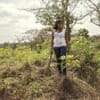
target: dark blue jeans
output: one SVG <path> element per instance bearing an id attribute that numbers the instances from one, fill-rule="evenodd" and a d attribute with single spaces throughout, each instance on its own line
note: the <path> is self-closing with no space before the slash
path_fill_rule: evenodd
<path id="1" fill-rule="evenodd" d="M 64 66 L 63 73 L 66 74 L 66 66 L 65 68 L 66 64 L 66 59 L 61 60 L 63 59 L 61 59 L 62 56 L 66 56 L 67 52 L 67 46 L 63 46 L 59 47 L 54 47 L 54 51 L 56 56 L 57 66 L 60 73 L 62 73 L 62 70 L 61 65 L 63 65 Z"/>

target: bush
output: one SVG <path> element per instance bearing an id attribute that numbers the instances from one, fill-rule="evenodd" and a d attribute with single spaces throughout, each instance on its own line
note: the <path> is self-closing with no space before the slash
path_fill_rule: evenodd
<path id="1" fill-rule="evenodd" d="M 88 82 L 90 82 L 94 80 L 94 78 L 98 77 L 97 76 L 98 71 L 99 73 L 100 60 L 99 53 L 97 53 L 97 52 L 93 45 L 92 44 L 91 40 L 90 40 L 87 38 L 83 36 L 77 36 L 73 38 L 71 42 L 71 52 L 72 52 L 74 56 L 70 59 L 70 67 L 74 66 L 73 65 L 73 63 L 72 63 L 73 61 L 76 69 L 76 71 L 81 79 L 83 79 Z M 68 64 L 69 62 L 68 63 L 69 60 L 67 60 Z"/>
<path id="2" fill-rule="evenodd" d="M 91 62 L 92 58 L 93 60 L 94 51 L 95 53 L 94 49 L 95 50 L 90 40 L 88 39 L 83 36 L 77 36 L 79 37 L 74 37 L 72 40 L 71 51 L 76 54 L 77 57 L 78 55 L 81 62 L 82 63 L 87 63 Z"/>

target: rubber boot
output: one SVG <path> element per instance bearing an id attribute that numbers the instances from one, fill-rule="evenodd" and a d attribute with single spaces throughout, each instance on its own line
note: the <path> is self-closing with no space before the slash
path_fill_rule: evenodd
<path id="1" fill-rule="evenodd" d="M 61 62 L 63 62 L 64 69 L 62 71 L 63 75 L 66 75 L 67 72 L 66 67 L 66 60 L 65 59 Z"/>

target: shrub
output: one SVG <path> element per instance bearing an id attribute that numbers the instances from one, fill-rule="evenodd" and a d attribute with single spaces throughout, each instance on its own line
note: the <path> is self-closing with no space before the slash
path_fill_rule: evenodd
<path id="1" fill-rule="evenodd" d="M 93 58 L 94 53 L 94 49 L 92 44 L 91 41 L 83 36 L 77 36 L 79 37 L 74 37 L 72 40 L 71 51 L 77 55 L 77 57 L 78 55 L 81 62 L 82 63 L 87 63 L 91 62 L 91 61 Z"/>

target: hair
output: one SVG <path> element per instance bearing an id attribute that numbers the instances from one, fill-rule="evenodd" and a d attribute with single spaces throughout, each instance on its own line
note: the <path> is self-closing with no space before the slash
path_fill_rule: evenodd
<path id="1" fill-rule="evenodd" d="M 59 24 L 63 23 L 64 25 L 64 21 L 62 20 L 58 20 L 55 22 L 54 29 L 57 30 L 58 28 L 58 24 Z"/>

